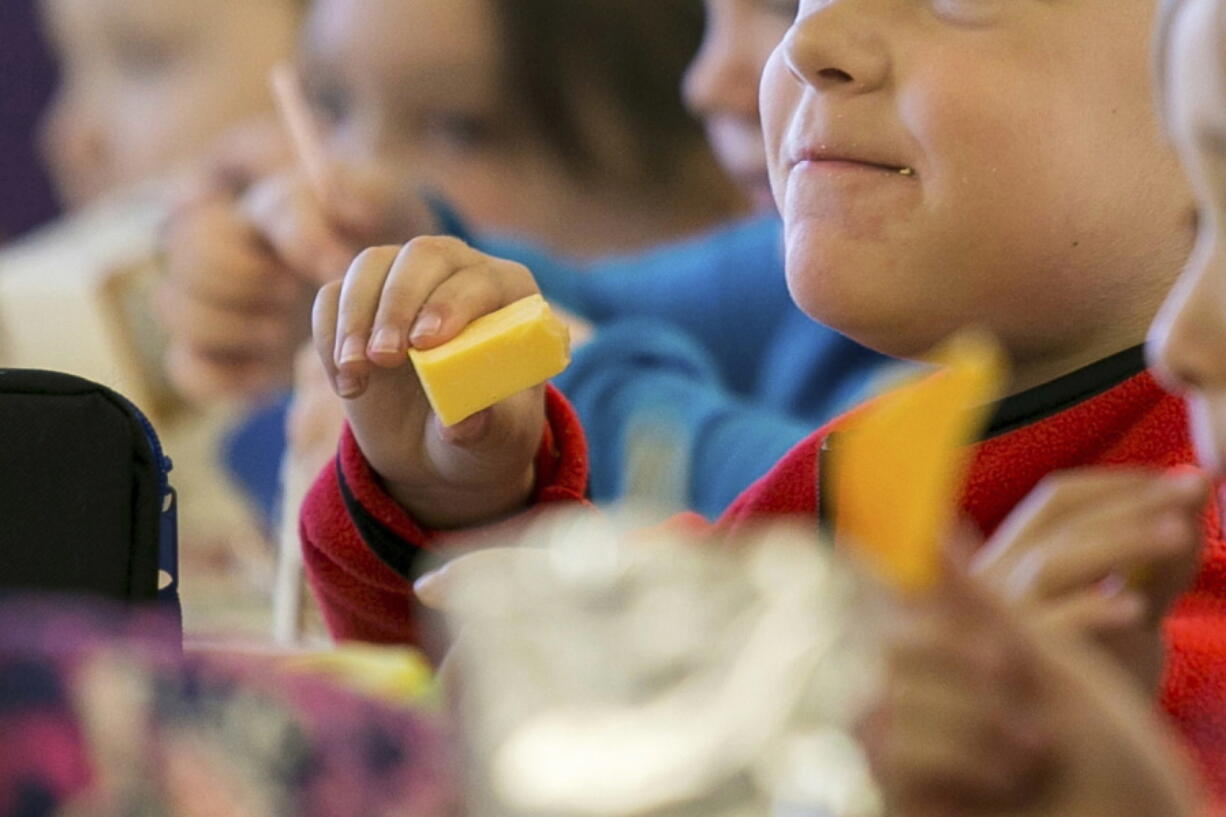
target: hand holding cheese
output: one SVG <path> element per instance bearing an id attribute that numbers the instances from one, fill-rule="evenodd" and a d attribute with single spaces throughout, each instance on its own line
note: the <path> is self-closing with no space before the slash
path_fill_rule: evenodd
<path id="1" fill-rule="evenodd" d="M 391 494 L 420 522 L 432 528 L 470 527 L 510 513 L 525 505 L 535 479 L 533 465 L 544 427 L 543 382 L 565 363 L 565 331 L 547 311 L 531 273 L 522 265 L 485 255 L 452 238 L 422 237 L 402 246 L 369 248 L 354 261 L 342 282 L 329 283 L 320 292 L 313 317 L 316 347 L 337 393 L 345 399 L 347 418 L 358 445 Z M 423 376 L 420 380 L 409 360 L 411 347 Z M 438 405 L 438 413 L 430 406 L 428 388 Z M 472 375 L 493 369 L 493 377 Z"/>

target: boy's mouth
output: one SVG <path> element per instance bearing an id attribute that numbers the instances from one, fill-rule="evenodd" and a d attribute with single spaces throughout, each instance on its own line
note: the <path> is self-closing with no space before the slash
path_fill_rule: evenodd
<path id="1" fill-rule="evenodd" d="M 789 162 L 789 171 L 805 164 L 818 165 L 833 169 L 866 169 L 913 178 L 916 174 L 915 168 L 905 165 L 862 157 L 852 156 L 820 148 L 803 148 L 793 153 Z"/>

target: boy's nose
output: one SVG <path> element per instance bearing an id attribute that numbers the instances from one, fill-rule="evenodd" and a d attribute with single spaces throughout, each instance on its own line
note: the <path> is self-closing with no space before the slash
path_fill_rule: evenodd
<path id="1" fill-rule="evenodd" d="M 890 71 L 890 60 L 885 44 L 871 28 L 872 23 L 850 9 L 848 0 L 833 0 L 822 8 L 804 16 L 792 27 L 784 42 L 783 51 L 788 68 L 797 79 L 825 93 L 861 94 L 878 89 L 887 82 Z"/>
<path id="2" fill-rule="evenodd" d="M 1226 263 L 1226 259 L 1215 253 L 1208 257 L 1196 260 L 1173 290 L 1153 326 L 1148 345 L 1151 367 L 1158 378 L 1168 388 L 1176 391 L 1195 390 L 1218 390 L 1226 388 Z"/>

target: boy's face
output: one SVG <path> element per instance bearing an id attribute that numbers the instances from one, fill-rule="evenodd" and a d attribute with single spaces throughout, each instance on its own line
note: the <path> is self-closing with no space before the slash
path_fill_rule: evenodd
<path id="1" fill-rule="evenodd" d="M 214 137 L 230 126 L 267 107 L 266 78 L 271 67 L 291 54 L 298 18 L 294 0 L 42 0 L 47 26 L 61 65 L 61 83 L 43 127 L 43 150 L 63 199 L 70 206 L 79 206 L 115 188 L 161 175 L 182 162 L 200 156 Z"/>
<path id="2" fill-rule="evenodd" d="M 710 144 L 724 168 L 744 189 L 756 207 L 763 210 L 774 209 L 774 201 L 770 191 L 758 102 L 758 90 L 765 65 L 797 14 L 798 0 L 706 0 L 706 26 L 702 47 L 687 71 L 683 90 L 687 105 L 704 123 Z"/>
<path id="3" fill-rule="evenodd" d="M 1164 68 L 1165 111 L 1172 140 L 1191 181 L 1199 209 L 1197 248 L 1151 330 L 1150 351 L 1157 373 L 1174 388 L 1187 391 L 1195 441 L 1202 461 L 1219 472 L 1226 463 L 1226 255 L 1222 232 L 1226 225 L 1226 31 L 1222 28 L 1226 21 L 1219 0 L 1184 0 L 1176 7 L 1163 48 L 1169 62 Z"/>
<path id="4" fill-rule="evenodd" d="M 918 355 L 965 324 L 981 324 L 997 333 L 1014 359 L 1016 388 L 1025 388 L 1138 342 L 1191 239 L 1185 223 L 1190 200 L 1173 157 L 1161 142 L 1150 98 L 1147 47 L 1153 11 L 1149 0 L 802 0 L 798 21 L 769 63 L 763 80 L 762 104 L 772 186 L 786 226 L 788 279 L 796 301 L 812 316 L 879 350 L 901 356 Z"/>

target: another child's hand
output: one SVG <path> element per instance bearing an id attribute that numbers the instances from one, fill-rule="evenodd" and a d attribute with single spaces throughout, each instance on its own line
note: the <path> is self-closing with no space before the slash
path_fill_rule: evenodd
<path id="1" fill-rule="evenodd" d="M 177 387 L 190 398 L 203 399 L 220 396 L 249 396 L 289 384 L 294 352 L 308 335 L 310 304 L 319 285 L 340 278 L 360 248 L 388 239 L 400 240 L 429 225 L 423 204 L 415 197 L 397 195 L 379 173 L 332 167 L 328 175 L 329 189 L 322 195 L 302 172 L 291 170 L 263 178 L 236 196 L 223 184 L 181 207 L 168 224 L 163 245 L 166 275 L 159 297 L 160 312 L 170 337 L 168 368 Z"/>
<path id="2" fill-rule="evenodd" d="M 344 398 L 350 426 L 363 453 L 394 498 L 427 527 L 458 528 L 486 523 L 525 505 L 535 479 L 534 460 L 544 428 L 543 386 L 522 392 L 448 429 L 442 426 L 432 412 L 407 355 L 408 347 L 433 348 L 451 339 L 475 319 L 539 291 L 531 273 L 522 265 L 481 254 L 456 239 L 424 236 L 401 247 L 378 247 L 364 251 L 353 263 L 343 281 L 326 284 L 319 293 L 314 312 L 314 343 L 337 393 Z"/>
<path id="3" fill-rule="evenodd" d="M 1033 817 L 1189 817 L 1198 813 L 1196 784 L 1164 726 L 1158 722 L 1146 697 L 1138 693 L 1131 679 L 1092 645 L 1036 623 L 953 566 L 946 585 L 918 610 L 908 610 L 907 623 L 891 644 L 887 701 L 878 728 L 870 734 L 869 749 L 893 815 L 900 817 L 943 817 L 993 814 Z"/>
<path id="4" fill-rule="evenodd" d="M 158 314 L 169 336 L 166 368 L 173 385 L 190 400 L 203 401 L 225 396 L 249 397 L 289 384 L 295 348 L 306 338 L 312 287 L 289 272 L 267 248 L 256 229 L 225 194 L 210 194 L 182 207 L 168 224 L 163 237 L 164 277 L 156 297 Z"/>
<path id="5" fill-rule="evenodd" d="M 1172 601 L 1187 586 L 1197 570 L 1201 529 L 1198 517 L 1206 500 L 1207 483 L 1194 473 L 1165 474 L 1147 470 L 1101 469 L 1066 472 L 1047 479 L 1015 510 L 975 559 L 974 569 L 1007 598 L 1054 627 L 1098 637 L 1148 686 L 1156 684 L 1161 661 L 1159 622 Z"/>

